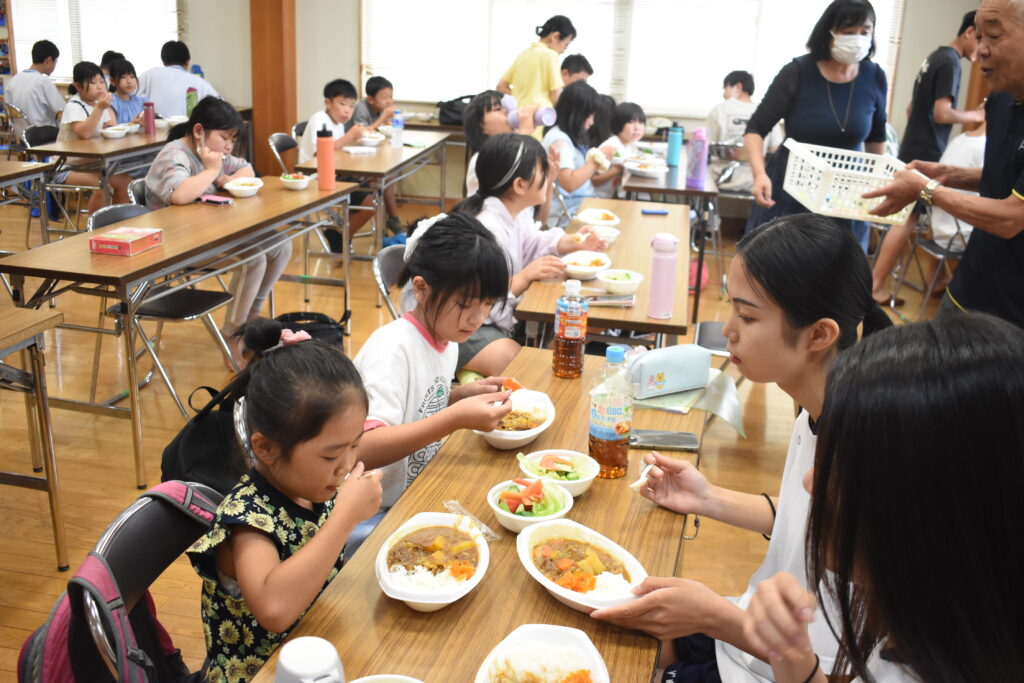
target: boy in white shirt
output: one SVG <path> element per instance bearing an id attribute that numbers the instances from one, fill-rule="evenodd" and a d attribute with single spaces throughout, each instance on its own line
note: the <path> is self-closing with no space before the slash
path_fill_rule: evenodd
<path id="1" fill-rule="evenodd" d="M 310 116 L 298 147 L 298 162 L 302 163 L 313 160 L 316 156 L 316 142 L 317 134 L 324 126 L 331 132 L 335 150 L 347 145 L 354 145 L 369 129 L 363 124 L 349 124 L 353 114 L 357 95 L 354 85 L 343 78 L 330 81 L 324 87 L 324 110 L 319 110 Z"/>
<path id="2" fill-rule="evenodd" d="M 57 46 L 49 40 L 41 40 L 32 45 L 32 65 L 11 77 L 6 86 L 7 99 L 10 104 L 16 107 L 25 115 L 25 119 L 15 123 L 17 133 L 21 134 L 29 125 L 55 125 L 57 121 L 57 114 L 63 110 L 65 101 L 49 77 L 54 71 L 59 54 Z"/>
<path id="3" fill-rule="evenodd" d="M 711 142 L 742 142 L 747 124 L 757 105 L 752 99 L 755 87 L 753 77 L 748 71 L 732 71 L 723 80 L 723 101 L 714 107 L 708 115 L 706 124 Z M 777 126 L 766 140 L 766 152 L 773 152 L 782 142 L 781 130 Z"/>
<path id="4" fill-rule="evenodd" d="M 345 79 L 336 79 L 325 84 L 323 92 L 325 109 L 312 114 L 308 120 L 297 149 L 298 163 L 303 163 L 314 160 L 317 154 L 316 146 L 317 132 L 326 127 L 331 133 L 335 151 L 345 146 L 357 144 L 361 137 L 369 130 L 367 126 L 359 123 L 349 126 L 354 111 L 357 95 L 354 85 Z M 350 214 L 349 225 L 350 235 L 354 235 L 373 215 L 373 211 L 355 211 Z M 339 253 L 342 248 L 342 237 L 336 229 L 329 228 L 324 231 L 332 252 Z M 349 201 L 354 205 L 365 205 L 372 196 L 367 192 L 353 192 Z M 348 181 L 361 182 L 359 178 L 343 178 Z"/>
<path id="5" fill-rule="evenodd" d="M 706 123 L 710 143 L 742 143 L 747 124 L 757 107 L 751 97 L 754 91 L 753 75 L 745 71 L 732 71 L 723 80 L 723 101 L 717 105 L 709 112 Z M 746 157 L 733 158 L 727 157 L 712 161 L 710 175 L 717 181 L 728 166 L 736 166 L 735 161 L 741 161 L 727 179 L 723 178 L 718 188 L 733 192 L 751 192 L 753 185 L 753 178 L 748 161 L 743 161 Z M 766 139 L 764 153 L 774 152 L 783 141 L 783 135 L 780 126 L 776 125 Z"/>
<path id="6" fill-rule="evenodd" d="M 201 76 L 189 72 L 190 52 L 186 44 L 180 41 L 169 41 L 162 46 L 161 57 L 164 66 L 151 68 L 140 76 L 137 93 L 145 100 L 154 102 L 155 112 L 162 117 L 186 116 L 186 96 L 189 88 L 195 88 L 197 92 L 197 102 L 209 95 L 220 97 L 217 91 Z"/>

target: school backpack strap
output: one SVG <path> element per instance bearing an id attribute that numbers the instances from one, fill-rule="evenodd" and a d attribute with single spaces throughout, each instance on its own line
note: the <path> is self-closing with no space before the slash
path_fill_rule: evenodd
<path id="1" fill-rule="evenodd" d="M 146 491 L 142 496 L 146 497 L 163 499 L 187 515 L 208 526 L 212 524 L 219 504 L 194 486 L 181 481 L 172 480 L 164 482 Z"/>
<path id="2" fill-rule="evenodd" d="M 94 552 L 90 552 L 73 578 L 69 582 L 67 593 L 72 617 L 70 623 L 78 622 L 78 627 L 71 626 L 67 642 L 72 667 L 78 680 L 94 680 L 87 677 L 96 675 L 98 654 L 98 648 L 105 646 L 96 640 L 102 638 L 113 650 L 113 658 L 117 663 L 118 683 L 145 683 L 150 680 L 149 674 L 155 667 L 148 655 L 138 646 L 121 593 L 106 561 Z M 86 610 L 95 612 L 96 620 L 105 633 L 111 634 L 112 638 L 107 638 L 89 628 L 80 626 L 90 624 Z M 84 642 L 89 635 L 93 642 Z M 43 681 L 49 680 L 44 673 Z"/>

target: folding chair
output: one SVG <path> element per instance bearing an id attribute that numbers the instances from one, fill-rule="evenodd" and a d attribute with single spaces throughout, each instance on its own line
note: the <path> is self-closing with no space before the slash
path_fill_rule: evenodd
<path id="1" fill-rule="evenodd" d="M 75 194 L 77 201 L 74 220 L 70 215 L 67 206 L 61 202 L 56 202 L 67 224 L 75 230 L 46 229 L 59 234 L 73 234 L 80 231 L 80 219 L 82 212 L 82 194 L 87 191 L 101 191 L 100 186 L 78 185 L 63 183 L 47 183 L 47 192 L 64 195 Z M 59 127 L 50 125 L 31 125 L 24 130 L 23 138 L 26 148 L 34 147 L 55 142 L 59 133 Z"/>
<path id="2" fill-rule="evenodd" d="M 9 103 L 4 102 L 4 107 L 6 114 L 8 129 L 8 144 L 7 159 L 10 160 L 15 153 L 21 158 L 25 150 L 25 144 L 23 139 L 23 135 L 28 126 L 28 121 L 23 112 L 17 107 Z"/>
<path id="3" fill-rule="evenodd" d="M 285 133 L 272 133 L 268 139 L 268 143 L 273 154 L 280 166 L 284 174 L 290 173 L 290 171 L 282 159 L 281 154 L 299 146 L 294 137 Z"/>
<path id="4" fill-rule="evenodd" d="M 949 264 L 957 262 L 962 259 L 967 242 L 960 221 L 954 217 L 956 232 L 942 244 L 933 238 L 927 238 L 925 228 L 915 232 L 909 253 L 899 268 L 899 274 L 891 299 L 896 300 L 899 290 L 905 282 L 908 286 L 915 287 L 912 283 L 906 281 L 906 277 L 912 259 L 915 263 L 922 282 L 922 302 L 915 319 L 920 321 L 942 272 L 951 275 Z M 920 260 L 919 249 L 937 261 L 936 266 L 930 278 L 926 277 Z M 927 215 L 929 228 L 932 208 L 930 206 Z"/>
<path id="5" fill-rule="evenodd" d="M 234 295 L 226 291 L 213 291 L 182 287 L 151 301 L 144 300 L 137 310 L 133 321 L 123 321 L 134 325 L 157 370 L 160 374 L 183 416 L 189 418 L 188 414 L 158 355 L 164 322 L 183 322 L 201 318 L 218 347 L 228 358 L 233 358 L 224 339 L 211 314 L 232 300 Z M 134 204 L 122 204 L 101 208 L 89 217 L 86 230 L 90 231 L 149 212 L 145 208 Z M 103 332 L 96 336 L 90 392 L 90 400 L 95 400 Z M 102 330 L 105 316 L 116 317 L 120 315 L 119 307 L 115 306 L 104 310 L 105 298 L 102 303 L 97 327 Z M 142 328 L 141 321 L 155 321 L 157 325 L 155 336 L 151 337 Z M 150 295 L 158 294 L 169 289 L 164 284 L 153 288 Z"/>
<path id="6" fill-rule="evenodd" d="M 146 207 L 145 184 L 145 178 L 136 178 L 129 183 L 127 190 L 130 202 L 141 207 Z"/>
<path id="7" fill-rule="evenodd" d="M 405 244 L 396 244 L 381 249 L 375 256 L 373 260 L 373 276 L 381 296 L 393 318 L 397 320 L 401 316 L 390 297 L 390 288 L 396 285 L 404 265 Z"/>
<path id="8" fill-rule="evenodd" d="M 307 121 L 300 121 L 293 126 L 291 130 L 291 135 L 293 139 L 298 140 L 303 136 L 305 130 L 307 125 Z"/>

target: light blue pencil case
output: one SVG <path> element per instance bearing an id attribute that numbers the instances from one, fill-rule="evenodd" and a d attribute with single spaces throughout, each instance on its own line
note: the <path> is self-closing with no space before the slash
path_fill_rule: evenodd
<path id="1" fill-rule="evenodd" d="M 694 344 L 684 344 L 670 347 L 645 351 L 630 356 L 627 362 L 627 367 L 635 398 L 644 399 L 666 394 L 670 394 L 704 387 L 708 383 L 711 358 L 710 350 Z"/>

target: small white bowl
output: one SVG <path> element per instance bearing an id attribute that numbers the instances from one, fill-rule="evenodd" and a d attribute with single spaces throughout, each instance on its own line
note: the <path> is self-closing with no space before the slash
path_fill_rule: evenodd
<path id="1" fill-rule="evenodd" d="M 281 175 L 281 183 L 286 189 L 298 191 L 303 190 L 307 188 L 313 176 L 306 175 L 301 178 L 287 178 Z"/>
<path id="2" fill-rule="evenodd" d="M 643 161 L 645 162 L 628 161 L 623 164 L 624 168 L 634 175 L 641 177 L 658 178 L 664 175 L 668 172 L 668 166 L 663 163 Z"/>
<path id="3" fill-rule="evenodd" d="M 599 225 L 595 226 L 591 226 L 594 232 L 604 239 L 608 246 L 612 245 L 621 233 L 619 229 L 614 227 L 603 225 Z"/>
<path id="4" fill-rule="evenodd" d="M 613 212 L 605 209 L 591 207 L 583 210 L 576 215 L 576 219 L 584 223 L 596 226 L 601 225 L 610 226 L 614 227 L 621 222 L 621 218 Z"/>
<path id="5" fill-rule="evenodd" d="M 543 575 L 532 560 L 532 550 L 536 545 L 552 539 L 561 538 L 570 538 L 594 544 L 622 561 L 629 576 L 630 587 L 634 587 L 647 578 L 647 572 L 635 557 L 619 545 L 588 527 L 567 519 L 559 519 L 554 521 L 544 522 L 526 528 L 517 538 L 517 549 L 520 560 L 529 575 L 541 584 L 556 600 L 578 611 L 588 614 L 594 610 L 624 604 L 638 598 L 631 591 L 620 595 L 600 597 L 574 591 L 560 586 Z"/>
<path id="6" fill-rule="evenodd" d="M 127 127 L 119 126 L 113 126 L 107 128 L 101 129 L 100 134 L 107 139 L 117 139 L 125 137 L 127 133 Z"/>
<path id="7" fill-rule="evenodd" d="M 644 279 L 643 275 L 637 272 L 623 269 L 608 269 L 597 274 L 597 279 L 601 284 L 610 294 L 623 295 L 634 294 L 637 290 Z M 614 279 L 628 274 L 628 279 Z"/>
<path id="8" fill-rule="evenodd" d="M 500 450 L 516 449 L 526 445 L 534 440 L 552 424 L 555 416 L 555 408 L 550 398 L 542 392 L 520 389 L 509 395 L 513 410 L 518 410 L 530 412 L 545 416 L 544 421 L 534 429 L 514 431 L 495 430 L 488 432 L 473 430 L 476 434 L 481 435 L 489 445 Z"/>
<path id="9" fill-rule="evenodd" d="M 575 451 L 559 449 L 550 449 L 533 452 L 523 457 L 529 462 L 539 464 L 540 460 L 547 455 L 556 455 L 561 456 L 572 461 L 580 476 L 578 480 L 565 480 L 550 476 L 542 477 L 558 484 L 572 496 L 577 497 L 586 491 L 594 481 L 600 469 L 599 463 L 588 455 Z M 528 477 L 534 478 L 538 476 L 535 472 L 531 472 L 526 466 L 524 462 L 520 461 L 520 470 Z"/>
<path id="10" fill-rule="evenodd" d="M 257 194 L 264 184 L 261 179 L 253 177 L 248 177 L 244 178 L 238 178 L 222 186 L 234 197 L 239 198 L 244 198 L 251 197 Z"/>
<path id="11" fill-rule="evenodd" d="M 161 118 L 156 118 L 154 124 L 155 122 L 155 130 L 164 130 L 168 129 L 170 125 L 167 119 Z"/>
<path id="12" fill-rule="evenodd" d="M 379 674 L 359 678 L 350 683 L 424 683 L 419 679 L 407 676 L 391 674 Z"/>
<path id="13" fill-rule="evenodd" d="M 393 129 L 391 125 L 382 125 L 377 128 L 377 131 L 385 136 L 385 137 L 390 138 L 392 134 Z"/>
<path id="14" fill-rule="evenodd" d="M 467 517 L 450 513 L 422 512 L 415 515 L 388 537 L 379 549 L 375 564 L 376 577 L 382 590 L 388 597 L 405 602 L 411 609 L 421 612 L 431 612 L 439 610 L 467 595 L 480 583 L 489 565 L 489 549 L 485 539 L 477 526 Z M 387 556 L 389 549 L 406 535 L 418 529 L 433 526 L 443 526 L 454 527 L 469 534 L 477 545 L 479 560 L 474 575 L 460 585 L 457 589 L 438 591 L 417 591 L 393 585 L 387 565 Z"/>
<path id="15" fill-rule="evenodd" d="M 508 530 L 517 533 L 530 526 L 541 522 L 559 519 L 566 515 L 573 505 L 573 496 L 553 479 L 540 478 L 545 496 L 554 496 L 560 500 L 562 507 L 559 511 L 550 515 L 539 517 L 525 517 L 514 514 L 501 509 L 498 504 L 500 493 L 514 484 L 514 480 L 508 480 L 498 484 L 491 488 L 487 495 L 487 502 L 499 523 Z M 526 480 L 533 482 L 535 478 Z"/>
<path id="16" fill-rule="evenodd" d="M 133 123 L 129 124 L 126 124 L 127 129 L 128 133 L 133 134 L 139 133 L 142 129 L 141 124 Z"/>
<path id="17" fill-rule="evenodd" d="M 381 133 L 365 133 L 360 139 L 360 144 L 366 146 L 375 147 L 382 143 L 387 137 Z"/>
<path id="18" fill-rule="evenodd" d="M 189 120 L 188 116 L 175 115 L 177 116 L 172 116 L 166 117 L 166 120 L 170 126 L 174 126 L 185 122 Z"/>
<path id="19" fill-rule="evenodd" d="M 593 278 L 600 272 L 611 267 L 611 259 L 607 254 L 600 252 L 580 250 L 561 257 L 566 266 L 565 271 L 568 279 L 588 280 Z M 599 265 L 590 265 L 591 263 L 600 261 Z"/>
<path id="20" fill-rule="evenodd" d="M 414 115 L 419 121 L 424 122 L 428 122 L 434 118 L 434 112 L 418 112 Z"/>

